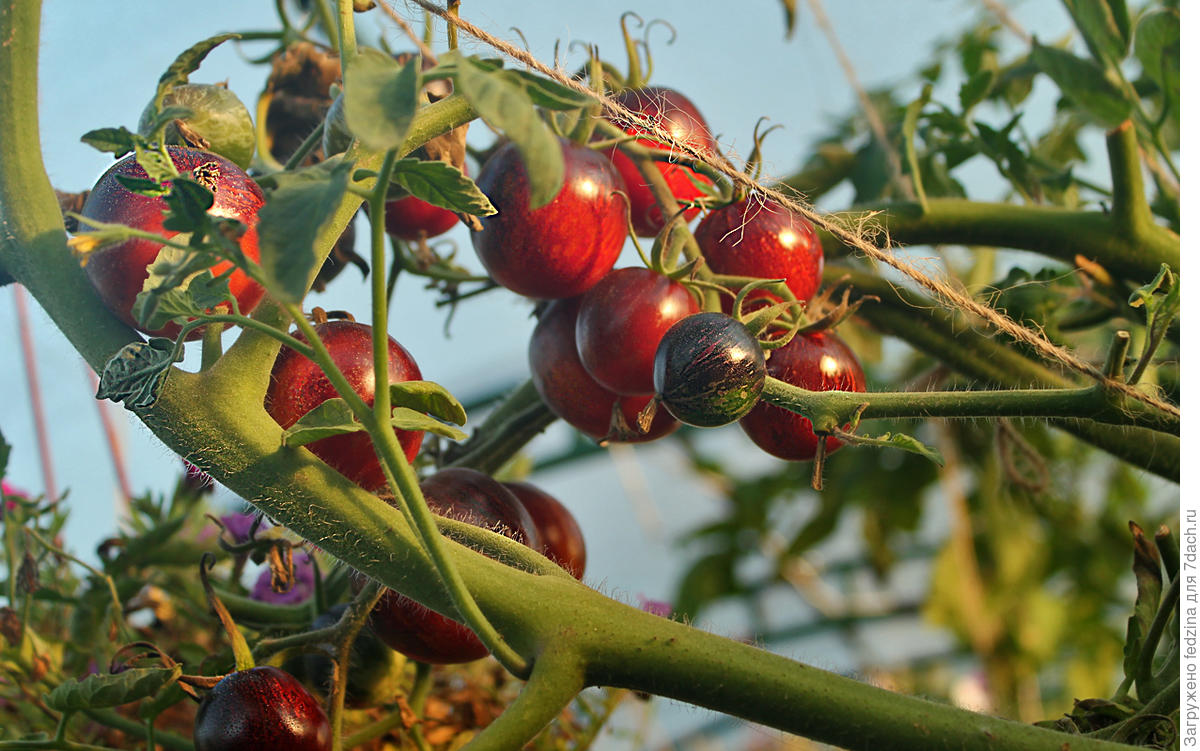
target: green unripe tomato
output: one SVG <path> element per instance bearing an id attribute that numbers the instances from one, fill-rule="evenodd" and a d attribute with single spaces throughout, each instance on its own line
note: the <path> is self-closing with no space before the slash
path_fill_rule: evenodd
<path id="1" fill-rule="evenodd" d="M 207 84 L 182 84 L 173 88 L 164 98 L 163 107 L 179 106 L 189 108 L 193 114 L 181 120 L 187 130 L 205 141 L 206 145 L 196 143 L 195 138 L 187 138 L 173 122 L 166 127 L 164 138 L 167 144 L 197 147 L 225 157 L 245 170 L 249 167 L 255 150 L 254 126 L 248 110 L 233 92 L 223 85 Z M 153 101 L 144 110 L 139 121 L 138 130 L 144 136 L 149 136 L 154 114 Z"/>

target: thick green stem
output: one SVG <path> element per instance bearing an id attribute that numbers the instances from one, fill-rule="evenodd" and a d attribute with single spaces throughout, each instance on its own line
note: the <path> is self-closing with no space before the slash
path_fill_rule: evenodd
<path id="1" fill-rule="evenodd" d="M 468 751 L 505 751 L 522 748 L 567 707 L 570 703 L 585 687 L 584 677 L 585 665 L 578 655 L 565 650 L 549 649 L 539 655 L 529 680 L 520 693 L 501 715 L 485 728 L 464 748 Z"/>
<path id="2" fill-rule="evenodd" d="M 863 208 L 839 214 L 844 223 L 852 227 L 877 212 L 869 221 L 885 230 L 893 243 L 901 245 L 955 244 L 999 247 L 1033 251 L 1072 265 L 1077 254 L 1090 259 L 1117 276 L 1141 283 L 1152 280 L 1165 262 L 1176 273 L 1180 263 L 1179 235 L 1152 223 L 1144 227 L 1134 239 L 1119 231 L 1113 215 L 1098 212 L 1078 211 L 1045 206 L 987 203 L 963 199 L 936 198 L 927 200 L 927 211 L 918 203 L 893 203 L 875 208 Z M 827 255 L 845 254 L 848 250 L 833 236 L 821 232 L 821 238 Z"/>

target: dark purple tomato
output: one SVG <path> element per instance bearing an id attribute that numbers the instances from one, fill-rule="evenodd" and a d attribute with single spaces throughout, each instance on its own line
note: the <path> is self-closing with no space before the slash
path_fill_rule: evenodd
<path id="1" fill-rule="evenodd" d="M 546 557 L 560 565 L 577 579 L 582 579 L 586 566 L 587 553 L 583 534 L 573 514 L 558 500 L 541 489 L 528 482 L 504 482 L 504 486 L 513 493 L 529 513 L 541 539 L 541 551 Z"/>
<path id="2" fill-rule="evenodd" d="M 330 724 L 321 706 L 296 678 L 284 671 L 271 666 L 261 666 L 232 673 L 220 681 L 201 702 L 195 718 L 193 739 L 196 751 L 328 751 L 333 744 Z"/>
<path id="3" fill-rule="evenodd" d="M 529 362 L 533 383 L 543 400 L 554 413 L 581 432 L 598 441 L 647 442 L 666 435 L 678 428 L 678 422 L 660 409 L 645 435 L 636 432 L 637 416 L 651 399 L 651 395 L 621 396 L 601 386 L 588 373 L 579 357 L 575 337 L 577 316 L 581 298 L 551 302 L 542 313 L 530 339 Z M 622 417 L 631 430 L 622 436 L 613 430 L 613 405 L 618 402 Z"/>
<path id="4" fill-rule="evenodd" d="M 550 299 L 577 296 L 595 284 L 612 268 L 622 248 L 627 231 L 624 185 L 614 167 L 603 155 L 585 147 L 561 141 L 565 170 L 563 187 L 550 204 L 531 210 L 528 173 L 515 144 L 509 143 L 497 150 L 482 167 L 477 182 L 499 213 L 481 218 L 482 230 L 472 234 L 472 243 L 481 262 L 496 282 L 517 293 L 535 298 Z"/>
<path id="5" fill-rule="evenodd" d="M 338 393 L 316 364 L 291 348 L 283 347 L 279 354 L 272 371 L 264 405 L 269 414 L 285 429 L 292 426 L 303 415 Z M 314 327 L 339 370 L 343 373 L 358 395 L 369 405 L 373 405 L 375 386 L 372 347 L 372 328 L 365 324 L 344 320 L 333 320 Z M 306 444 L 307 448 L 336 470 L 363 488 L 374 489 L 387 483 L 367 432 L 357 432 L 328 437 Z M 420 370 L 406 349 L 389 337 L 389 382 L 421 380 Z M 404 431 L 396 429 L 396 435 L 407 458 L 412 461 L 419 450 L 423 435 L 422 431 Z"/>
<path id="6" fill-rule="evenodd" d="M 587 371 L 602 387 L 622 395 L 653 394 L 653 362 L 658 343 L 668 328 L 680 319 L 700 311 L 697 301 L 684 285 L 647 268 L 624 268 L 613 270 L 583 295 L 576 323 L 576 342 L 580 360 Z"/>
<path id="7" fill-rule="evenodd" d="M 216 217 L 237 219 L 249 227 L 238 241 L 241 250 L 252 261 L 258 261 L 257 213 L 264 202 L 264 196 L 258 185 L 236 164 L 216 154 L 180 146 L 168 146 L 168 153 L 177 170 L 184 175 L 188 174 L 214 193 L 214 202 L 208 213 Z M 176 337 L 181 327 L 173 322 L 155 331 L 148 331 L 134 320 L 131 309 L 148 276 L 147 266 L 154 261 L 162 247 L 160 243 L 145 239 L 134 238 L 91 254 L 85 266 L 87 276 L 110 311 L 128 325 L 148 335 Z M 147 174 L 132 155 L 119 161 L 103 174 L 91 191 L 80 213 L 85 217 L 102 222 L 122 224 L 160 235 L 167 234 L 163 228 L 165 199 L 132 192 L 119 183 L 118 177 L 146 179 Z M 242 314 L 248 314 L 258 303 L 265 290 L 239 269 L 229 277 L 229 287 Z M 223 260 L 210 268 L 215 277 L 233 265 Z M 87 230 L 86 223 L 81 222 L 81 230 Z M 193 339 L 203 332 L 196 330 Z"/>
<path id="8" fill-rule="evenodd" d="M 689 99 L 677 91 L 662 86 L 623 91 L 614 98 L 617 102 L 632 111 L 650 119 L 679 141 L 706 153 L 716 153 L 717 146 L 702 115 Z M 655 237 L 665 224 L 661 210 L 642 174 L 630 158 L 614 146 L 609 155 L 625 183 L 630 202 L 631 219 L 636 235 L 643 237 Z M 667 161 L 658 161 L 656 165 L 677 201 L 689 201 L 703 196 L 704 192 L 696 183 L 711 185 L 711 180 L 686 166 Z M 672 147 L 650 138 L 638 138 L 636 144 L 669 152 Z M 616 123 L 632 134 L 646 133 L 646 128 L 628 123 Z M 684 216 L 690 219 L 697 213 L 698 209 L 688 209 Z"/>
<path id="9" fill-rule="evenodd" d="M 384 643 L 410 658 L 428 663 L 445 664 L 468 662 L 485 657 L 489 651 L 468 627 L 442 615 L 389 588 L 383 595 L 371 613 L 370 622 L 375 632 Z M 533 519 L 515 496 L 499 482 L 478 471 L 461 468 L 442 469 L 421 483 L 421 488 L 432 511 L 439 515 L 495 531 L 536 549 L 542 545 Z"/>
<path id="10" fill-rule="evenodd" d="M 752 195 L 738 202 L 711 212 L 700 221 L 695 231 L 695 238 L 710 268 L 720 274 L 784 280 L 799 302 L 810 301 L 820 284 L 824 261 L 822 246 L 810 221 L 768 198 Z M 777 301 L 777 297 L 766 291 L 754 291 L 748 299 L 766 298 Z"/>
<path id="11" fill-rule="evenodd" d="M 724 314 L 707 312 L 684 318 L 669 329 L 659 344 L 654 363 L 654 385 L 664 407 L 681 422 L 699 427 L 716 427 L 738 420 L 752 409 L 763 389 L 767 372 L 763 350 L 755 338 L 742 323 Z"/>
<path id="12" fill-rule="evenodd" d="M 789 343 L 773 351 L 767 365 L 768 375 L 787 383 L 814 391 L 866 391 L 865 374 L 855 355 L 843 341 L 832 333 L 822 332 L 795 336 Z M 785 460 L 806 461 L 814 458 L 817 451 L 818 439 L 808 418 L 769 403 L 762 401 L 739 422 L 745 433 L 764 451 Z M 830 436 L 826 441 L 826 453 L 832 453 L 842 444 Z"/>

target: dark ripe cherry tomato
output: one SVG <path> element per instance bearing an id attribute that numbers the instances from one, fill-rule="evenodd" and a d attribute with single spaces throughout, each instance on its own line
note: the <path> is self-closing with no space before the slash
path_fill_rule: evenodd
<path id="1" fill-rule="evenodd" d="M 866 392 L 865 374 L 855 355 L 841 339 L 829 331 L 796 336 L 786 345 L 773 351 L 767 365 L 768 375 L 787 383 L 814 391 L 836 390 Z M 784 460 L 805 461 L 815 458 L 818 439 L 808 418 L 763 401 L 739 421 L 744 432 L 764 451 Z M 832 453 L 842 444 L 830 436 L 826 441 L 826 453 Z"/>
<path id="2" fill-rule="evenodd" d="M 765 384 L 766 366 L 763 350 L 756 339 L 739 321 L 720 313 L 700 313 L 679 321 L 665 334 L 657 350 L 654 366 L 654 380 L 656 391 L 667 410 L 682 422 L 699 427 L 716 427 L 738 420 L 753 408 Z"/>
<path id="3" fill-rule="evenodd" d="M 632 111 L 651 119 L 676 139 L 703 152 L 716 153 L 717 146 L 704 119 L 692 102 L 680 92 L 664 87 L 647 87 L 623 92 L 614 97 L 617 102 Z M 636 235 L 643 237 L 655 237 L 665 224 L 662 212 L 644 178 L 633 161 L 615 147 L 608 153 L 625 183 L 630 202 L 631 219 Z M 660 161 L 656 165 L 678 201 L 689 201 L 705 195 L 695 182 L 711 185 L 710 179 L 683 165 Z M 640 137 L 636 144 L 670 152 L 671 147 L 657 140 Z M 645 128 L 618 122 L 630 134 L 646 133 Z M 691 219 L 699 209 L 687 209 L 684 216 Z"/>
<path id="4" fill-rule="evenodd" d="M 566 422 L 593 439 L 636 443 L 654 440 L 673 432 L 679 423 L 660 409 L 646 434 L 636 434 L 637 415 L 652 397 L 647 395 L 620 396 L 604 388 L 590 376 L 579 358 L 575 335 L 580 298 L 553 301 L 545 308 L 531 337 L 529 348 L 529 363 L 534 386 L 550 409 Z M 632 431 L 626 435 L 615 435 L 612 430 L 613 404 L 619 400 L 622 416 Z"/>
<path id="5" fill-rule="evenodd" d="M 283 347 L 272 370 L 264 405 L 271 416 L 284 428 L 290 427 L 302 416 L 325 401 L 337 396 L 335 389 L 316 364 L 291 348 Z M 372 329 L 369 325 L 343 320 L 333 320 L 314 327 L 338 368 L 345 376 L 359 396 L 369 405 L 373 405 L 375 386 L 372 349 Z M 305 446 L 325 462 L 362 488 L 373 489 L 385 484 L 386 480 L 367 432 L 358 432 L 327 437 Z M 389 336 L 389 383 L 421 379 L 420 370 L 407 350 Z M 422 431 L 403 431 L 396 429 L 396 434 L 407 459 L 411 462 L 419 450 L 423 435 Z"/>
<path id="6" fill-rule="evenodd" d="M 709 266 L 719 274 L 777 279 L 784 279 L 797 300 L 804 302 L 810 301 L 820 284 L 824 262 L 822 245 L 812 226 L 807 219 L 781 206 L 771 199 L 753 195 L 738 202 L 711 212 L 699 222 L 694 234 L 697 242 Z M 765 290 L 749 294 L 749 299 L 762 298 L 779 299 Z"/>
<path id="7" fill-rule="evenodd" d="M 196 751 L 264 751 L 272 749 L 286 749 L 290 751 L 328 751 L 332 746 L 331 726 L 321 706 L 296 678 L 275 667 L 261 666 L 229 674 L 220 681 L 202 701 L 196 715 L 193 738 Z"/>
<path id="8" fill-rule="evenodd" d="M 442 615 L 389 588 L 372 610 L 370 621 L 377 635 L 393 649 L 413 659 L 434 664 L 462 663 L 482 658 L 488 654 L 486 647 L 468 627 Z M 478 471 L 461 468 L 450 468 L 439 471 L 421 483 L 421 488 L 432 511 L 437 514 L 495 531 L 536 549 L 541 545 L 536 526 L 528 511 L 512 493 L 496 480 Z"/>
<path id="9" fill-rule="evenodd" d="M 620 194 L 625 188 L 614 167 L 603 155 L 585 147 L 562 141 L 565 174 L 563 187 L 550 204 L 531 210 L 528 174 L 515 144 L 509 143 L 497 150 L 482 167 L 477 182 L 499 213 L 481 219 L 483 229 L 472 234 L 472 241 L 479 259 L 496 282 L 514 292 L 534 298 L 550 299 L 577 296 L 595 284 L 613 267 L 624 243 L 626 232 L 626 201 Z"/>
<path id="10" fill-rule="evenodd" d="M 218 155 L 186 147 L 167 146 L 172 162 L 181 174 L 192 172 L 195 179 L 213 191 L 215 202 L 208 212 L 217 217 L 237 219 L 249 228 L 238 241 L 241 249 L 250 260 L 258 261 L 257 212 L 264 202 L 262 190 L 239 166 Z M 148 276 L 147 266 L 155 260 L 163 245 L 146 239 L 134 238 L 92 254 L 84 269 L 107 308 L 128 325 L 148 335 L 176 337 L 181 326 L 171 323 L 156 331 L 148 331 L 135 321 L 131 312 L 136 298 Z M 104 173 L 93 188 L 80 212 L 83 216 L 102 222 L 123 224 L 162 236 L 166 203 L 162 198 L 142 195 L 128 190 L 117 180 L 118 176 L 145 179 L 148 175 L 132 155 L 119 161 Z M 229 288 L 243 314 L 248 314 L 259 302 L 265 290 L 239 270 L 230 275 Z M 212 274 L 217 275 L 230 267 L 230 263 L 222 261 L 211 267 Z M 197 329 L 191 338 L 199 337 L 203 332 Z M 81 230 L 88 229 L 81 221 Z"/>
<path id="11" fill-rule="evenodd" d="M 541 539 L 541 552 L 548 558 L 557 563 L 576 578 L 581 580 L 585 571 L 587 555 L 583 534 L 573 514 L 558 500 L 541 489 L 528 482 L 504 482 L 504 486 L 513 493 L 529 513 Z"/>
<path id="12" fill-rule="evenodd" d="M 699 304 L 684 285 L 647 268 L 625 268 L 614 270 L 582 296 L 576 327 L 576 343 L 580 359 L 587 372 L 602 386 L 619 395 L 653 394 L 653 362 L 658 343 L 668 328 L 680 319 L 699 311 Z"/>

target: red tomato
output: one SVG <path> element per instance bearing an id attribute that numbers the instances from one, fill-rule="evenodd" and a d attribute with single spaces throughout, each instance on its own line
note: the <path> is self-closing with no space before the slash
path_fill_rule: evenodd
<path id="1" fill-rule="evenodd" d="M 576 519 L 566 506 L 543 490 L 528 482 L 504 482 L 504 486 L 518 499 L 531 516 L 541 541 L 541 552 L 570 573 L 577 579 L 582 579 L 586 565 L 586 546 L 582 532 Z"/>

